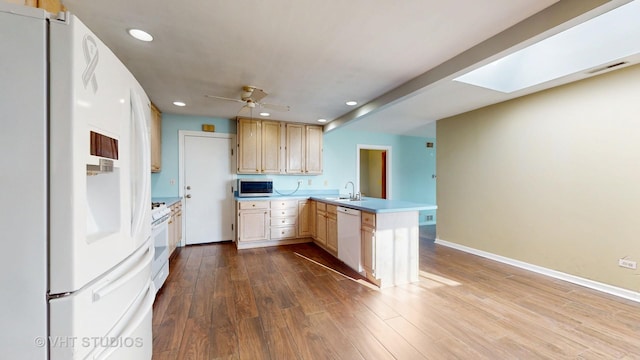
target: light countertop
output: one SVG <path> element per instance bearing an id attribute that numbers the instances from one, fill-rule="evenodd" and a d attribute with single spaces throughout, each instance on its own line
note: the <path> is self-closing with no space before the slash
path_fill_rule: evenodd
<path id="1" fill-rule="evenodd" d="M 349 208 L 375 213 L 396 212 L 412 211 L 435 210 L 437 209 L 437 205 L 416 203 L 406 201 L 364 197 L 360 200 L 337 199 L 336 197 L 317 197 L 313 196 L 311 199 Z"/>
<path id="2" fill-rule="evenodd" d="M 376 213 L 412 211 L 436 210 L 438 205 L 432 204 L 413 203 L 408 201 L 394 200 L 364 197 L 360 200 L 354 201 L 349 201 L 346 199 L 338 199 L 341 197 L 336 192 L 329 194 L 304 194 L 284 196 L 280 195 L 261 197 L 234 197 L 238 201 L 261 201 L 284 200 L 294 200 L 311 199 L 358 210 Z"/>
<path id="3" fill-rule="evenodd" d="M 177 202 L 181 201 L 182 198 L 180 197 L 153 197 L 152 200 L 152 202 L 163 202 L 167 205 L 165 206 L 170 206 Z"/>

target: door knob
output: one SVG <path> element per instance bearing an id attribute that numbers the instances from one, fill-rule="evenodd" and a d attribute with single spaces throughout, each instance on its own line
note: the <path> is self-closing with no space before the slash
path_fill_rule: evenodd
<path id="1" fill-rule="evenodd" d="M 191 194 L 187 194 L 186 197 L 187 198 L 191 198 Z"/>

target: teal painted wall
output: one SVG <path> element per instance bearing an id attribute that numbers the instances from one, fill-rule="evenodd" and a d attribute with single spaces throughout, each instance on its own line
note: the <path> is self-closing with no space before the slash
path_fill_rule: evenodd
<path id="1" fill-rule="evenodd" d="M 275 189 L 285 193 L 297 188 L 297 180 L 304 180 L 300 190 L 332 190 L 346 193 L 344 186 L 349 181 L 355 181 L 357 175 L 356 152 L 358 144 L 367 145 L 392 146 L 392 185 L 391 194 L 393 199 L 432 204 L 436 204 L 436 183 L 432 176 L 435 172 L 436 166 L 435 148 L 426 148 L 425 143 L 429 141 L 435 143 L 436 139 L 356 131 L 345 129 L 336 129 L 324 135 L 324 171 L 322 175 L 313 176 L 291 175 L 269 175 L 274 181 Z M 168 114 L 163 114 L 162 127 L 162 171 L 152 175 L 152 197 L 169 197 L 178 196 L 178 130 L 200 131 L 202 124 L 214 124 L 218 133 L 236 133 L 236 124 L 235 120 Z M 435 224 L 435 211 L 429 212 L 420 212 L 420 224 Z M 433 215 L 433 221 L 426 222 L 426 215 Z"/>
<path id="2" fill-rule="evenodd" d="M 178 175 L 179 171 L 178 162 L 178 130 L 202 131 L 202 124 L 214 124 L 216 132 L 236 134 L 236 122 L 232 120 L 215 118 L 178 115 L 162 113 L 162 165 L 161 172 L 151 174 L 152 197 L 174 197 L 179 195 L 178 182 Z"/>
<path id="3" fill-rule="evenodd" d="M 391 197 L 396 200 L 403 200 L 421 203 L 436 204 L 436 181 L 431 176 L 435 174 L 436 164 L 435 148 L 426 148 L 426 141 L 435 142 L 434 138 L 415 137 L 378 133 L 365 132 L 342 129 L 337 129 L 325 134 L 324 139 L 324 173 L 331 185 L 343 191 L 346 181 L 355 181 L 357 174 L 356 158 L 358 144 L 365 145 L 392 146 L 392 172 Z M 420 224 L 434 224 L 436 220 L 435 211 L 426 211 L 420 213 Z M 433 215 L 433 221 L 426 222 L 425 215 Z"/>

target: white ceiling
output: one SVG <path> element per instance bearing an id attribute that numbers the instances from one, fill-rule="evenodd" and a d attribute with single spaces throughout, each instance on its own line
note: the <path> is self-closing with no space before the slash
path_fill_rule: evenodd
<path id="1" fill-rule="evenodd" d="M 421 136 L 435 136 L 435 120 L 554 85 L 549 84 L 526 91 L 504 94 L 452 81 L 453 76 L 546 36 L 629 0 L 580 0 L 419 0 L 392 1 L 376 0 L 330 0 L 320 1 L 298 0 L 220 0 L 214 1 L 176 0 L 123 0 L 103 1 L 63 0 L 64 5 L 98 35 L 130 69 L 162 112 L 234 119 L 243 104 L 207 98 L 205 94 L 239 99 L 242 85 L 255 85 L 269 94 L 263 102 L 291 106 L 290 112 L 272 112 L 271 119 L 315 123 L 318 118 L 337 119 L 326 130 L 342 125 L 355 129 Z M 130 28 L 140 28 L 154 35 L 154 42 L 144 43 L 130 37 L 126 31 Z M 345 105 L 346 100 L 356 100 L 361 105 L 355 110 Z M 171 105 L 177 99 L 188 105 L 182 108 Z"/>

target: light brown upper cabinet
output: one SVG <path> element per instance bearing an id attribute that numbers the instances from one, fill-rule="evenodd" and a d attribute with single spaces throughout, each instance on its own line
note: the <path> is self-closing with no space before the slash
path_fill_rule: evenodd
<path id="1" fill-rule="evenodd" d="M 154 173 L 161 171 L 162 158 L 161 160 L 161 147 L 162 125 L 162 114 L 152 102 L 151 104 L 151 122 L 150 127 L 151 137 L 150 141 L 151 145 L 151 172 Z"/>
<path id="2" fill-rule="evenodd" d="M 243 118 L 239 118 L 237 128 L 237 145 L 238 149 L 237 164 L 237 172 L 240 174 L 255 174 L 260 173 L 269 174 L 280 173 L 280 160 L 281 126 L 280 122 L 274 121 L 265 121 Z"/>
<path id="3" fill-rule="evenodd" d="M 276 174 L 281 172 L 281 123 L 277 121 L 266 121 L 262 120 L 262 158 L 261 156 L 262 163 L 262 173 Z"/>
<path id="4" fill-rule="evenodd" d="M 306 134 L 305 169 L 305 173 L 310 174 L 322 174 L 323 170 L 323 129 L 321 126 L 307 125 L 305 127 Z"/>
<path id="5" fill-rule="evenodd" d="M 237 174 L 293 174 L 300 175 L 323 174 L 322 152 L 323 130 L 322 126 L 291 123 L 273 120 L 259 120 L 244 118 L 238 118 L 237 129 Z"/>
<path id="6" fill-rule="evenodd" d="M 321 126 L 296 124 L 286 124 L 286 165 L 285 172 L 288 174 L 321 174 L 323 169 L 322 160 L 322 138 L 323 130 Z"/>
<path id="7" fill-rule="evenodd" d="M 286 126 L 286 165 L 285 172 L 289 174 L 299 174 L 304 172 L 304 164 L 305 136 L 304 125 L 298 124 L 288 124 Z"/>
<path id="8" fill-rule="evenodd" d="M 237 146 L 238 150 L 237 157 L 237 173 L 260 173 L 261 169 L 261 121 L 241 118 L 242 119 L 238 119 L 237 128 Z"/>

